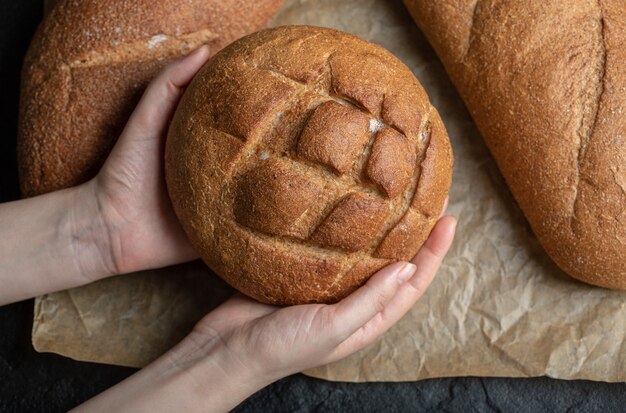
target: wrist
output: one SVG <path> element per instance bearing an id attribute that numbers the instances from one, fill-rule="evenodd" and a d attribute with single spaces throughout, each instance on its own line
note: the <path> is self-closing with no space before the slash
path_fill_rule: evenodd
<path id="1" fill-rule="evenodd" d="M 113 239 L 110 228 L 102 211 L 101 204 L 97 196 L 95 180 L 91 180 L 70 190 L 70 205 L 68 210 L 69 222 L 68 228 L 70 242 L 73 250 L 73 255 L 79 274 L 89 282 L 95 281 L 118 273 L 114 253 Z"/>
<path id="2" fill-rule="evenodd" d="M 216 411 L 229 411 L 250 396 L 279 378 L 268 375 L 264 369 L 259 369 L 246 359 L 251 355 L 236 350 L 220 337 L 216 335 L 208 338 L 206 334 L 198 334 L 194 331 L 169 353 L 171 365 L 183 372 L 189 380 L 189 387 L 192 392 L 207 405 L 216 407 Z"/>
<path id="3" fill-rule="evenodd" d="M 231 410 L 248 397 L 271 382 L 256 375 L 233 358 L 224 342 L 218 337 L 208 337 L 192 334 L 163 356 L 139 372 L 79 407 L 78 411 L 100 412 L 121 411 L 146 412 L 162 411 L 209 412 L 226 412 Z"/>

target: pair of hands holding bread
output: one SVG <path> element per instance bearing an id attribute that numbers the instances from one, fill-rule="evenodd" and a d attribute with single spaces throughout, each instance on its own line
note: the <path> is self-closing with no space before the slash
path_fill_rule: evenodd
<path id="1" fill-rule="evenodd" d="M 80 186 L 0 206 L 0 226 L 6 233 L 0 240 L 1 249 L 6 252 L 0 259 L 3 289 L 0 300 L 3 304 L 88 283 L 108 276 L 175 264 L 197 258 L 172 209 L 163 180 L 163 152 L 167 127 L 184 88 L 209 57 L 207 48 L 200 48 L 189 56 L 170 65 L 150 84 L 102 169 L 95 178 Z M 90 411 L 109 410 L 157 411 L 174 409 L 184 411 L 202 410 L 209 406 L 215 410 L 227 410 L 269 383 L 287 375 L 338 360 L 368 345 L 402 317 L 422 295 L 432 280 L 452 242 L 456 221 L 451 217 L 441 217 L 424 245 L 411 262 L 398 262 L 381 269 L 360 288 L 334 305 L 310 304 L 282 308 L 260 303 L 238 293 L 206 316 L 181 343 L 146 368 L 80 407 Z M 20 279 L 8 279 L 8 274 L 20 274 Z"/>

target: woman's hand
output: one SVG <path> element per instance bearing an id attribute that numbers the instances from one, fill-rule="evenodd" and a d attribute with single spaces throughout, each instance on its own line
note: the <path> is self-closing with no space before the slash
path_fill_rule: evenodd
<path id="1" fill-rule="evenodd" d="M 419 299 L 430 284 L 451 244 L 455 232 L 456 220 L 452 217 L 444 217 L 439 220 L 426 243 L 410 263 L 397 263 L 386 267 L 371 277 L 365 285 L 338 303 L 331 305 L 314 304 L 286 307 L 277 307 L 260 303 L 238 294 L 208 314 L 180 344 L 142 371 L 78 408 L 87 411 L 144 411 L 149 412 L 172 411 L 228 411 L 252 394 L 275 380 L 293 373 L 339 360 L 367 346 L 399 320 Z"/>
<path id="2" fill-rule="evenodd" d="M 184 88 L 209 57 L 208 49 L 203 47 L 187 57 L 168 66 L 149 86 L 102 169 L 96 177 L 83 185 L 0 205 L 0 305 L 60 290 L 79 286 L 111 275 L 164 266 L 190 260 L 196 257 L 175 217 L 166 192 L 163 175 L 163 150 L 169 122 Z"/>
<path id="3" fill-rule="evenodd" d="M 197 257 L 181 227 L 175 215 L 168 197 L 164 177 L 164 147 L 169 123 L 184 89 L 209 56 L 208 47 L 202 47 L 187 57 L 170 65 L 150 84 L 128 122 L 118 141 L 98 175 L 90 183 L 93 195 L 97 200 L 100 212 L 106 225 L 112 261 L 116 273 L 126 273 L 151 268 L 157 268 L 191 260 Z"/>
<path id="4" fill-rule="evenodd" d="M 455 230 L 456 220 L 451 217 L 444 217 L 437 223 L 428 240 L 410 264 L 401 262 L 387 266 L 371 277 L 365 285 L 335 305 L 310 304 L 282 308 L 260 303 L 239 293 L 214 310 L 198 323 L 188 339 L 196 343 L 219 342 L 242 364 L 241 368 L 272 380 L 304 370 L 336 361 L 367 346 L 394 324 L 410 309 L 429 286 L 451 244 Z"/>
<path id="5" fill-rule="evenodd" d="M 147 89 L 110 156 L 96 178 L 81 186 L 0 206 L 0 286 L 0 304 L 79 285 L 113 274 L 163 266 L 192 259 L 196 257 L 176 219 L 168 199 L 163 177 L 163 150 L 167 127 L 183 89 L 208 58 L 208 49 L 201 48 L 190 56 L 167 67 Z M 338 360 L 367 346 L 403 316 L 424 292 L 432 280 L 452 242 L 456 220 L 451 217 L 442 217 L 412 263 L 397 263 L 380 270 L 365 285 L 335 305 L 305 305 L 282 308 L 262 304 L 240 295 L 235 296 L 206 316 L 180 344 L 148 367 L 84 405 L 88 411 L 224 411 L 233 407 L 255 391 L 283 376 Z"/>

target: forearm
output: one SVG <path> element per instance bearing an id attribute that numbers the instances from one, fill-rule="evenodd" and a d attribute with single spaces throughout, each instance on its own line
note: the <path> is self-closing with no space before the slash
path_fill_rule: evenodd
<path id="1" fill-rule="evenodd" d="M 88 183 L 77 187 L 51 193 L 33 198 L 8 203 L 0 204 L 0 305 L 9 303 L 47 293 L 81 285 L 113 273 L 114 269 L 110 257 L 106 227 L 100 216 L 96 197 L 93 194 L 92 184 Z"/>
<path id="2" fill-rule="evenodd" d="M 271 378 L 253 373 L 240 364 L 219 342 L 205 343 L 201 346 L 192 345 L 189 337 L 172 350 L 139 372 L 75 409 L 79 412 L 147 412 L 152 413 L 178 411 L 191 412 L 227 412 L 251 395 L 272 382 Z"/>

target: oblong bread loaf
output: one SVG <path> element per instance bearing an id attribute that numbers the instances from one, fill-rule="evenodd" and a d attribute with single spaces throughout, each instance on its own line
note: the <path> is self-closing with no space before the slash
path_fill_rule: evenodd
<path id="1" fill-rule="evenodd" d="M 616 289 L 626 289 L 626 8 L 622 0 L 560 0 L 538 1 L 446 0 L 439 1 L 405 0 L 408 9 L 435 49 L 465 102 L 515 197 L 542 245 L 554 261 L 571 276 L 591 284 Z"/>
<path id="2" fill-rule="evenodd" d="M 265 26 L 281 4 L 283 0 L 257 0 L 250 2 L 243 0 L 119 0 L 96 1 L 58 0 L 40 26 L 32 41 L 24 62 L 21 93 L 18 146 L 18 158 L 21 190 L 26 197 L 82 183 L 96 174 L 111 149 L 146 85 L 165 64 L 207 43 L 213 54 L 235 39 Z"/>

